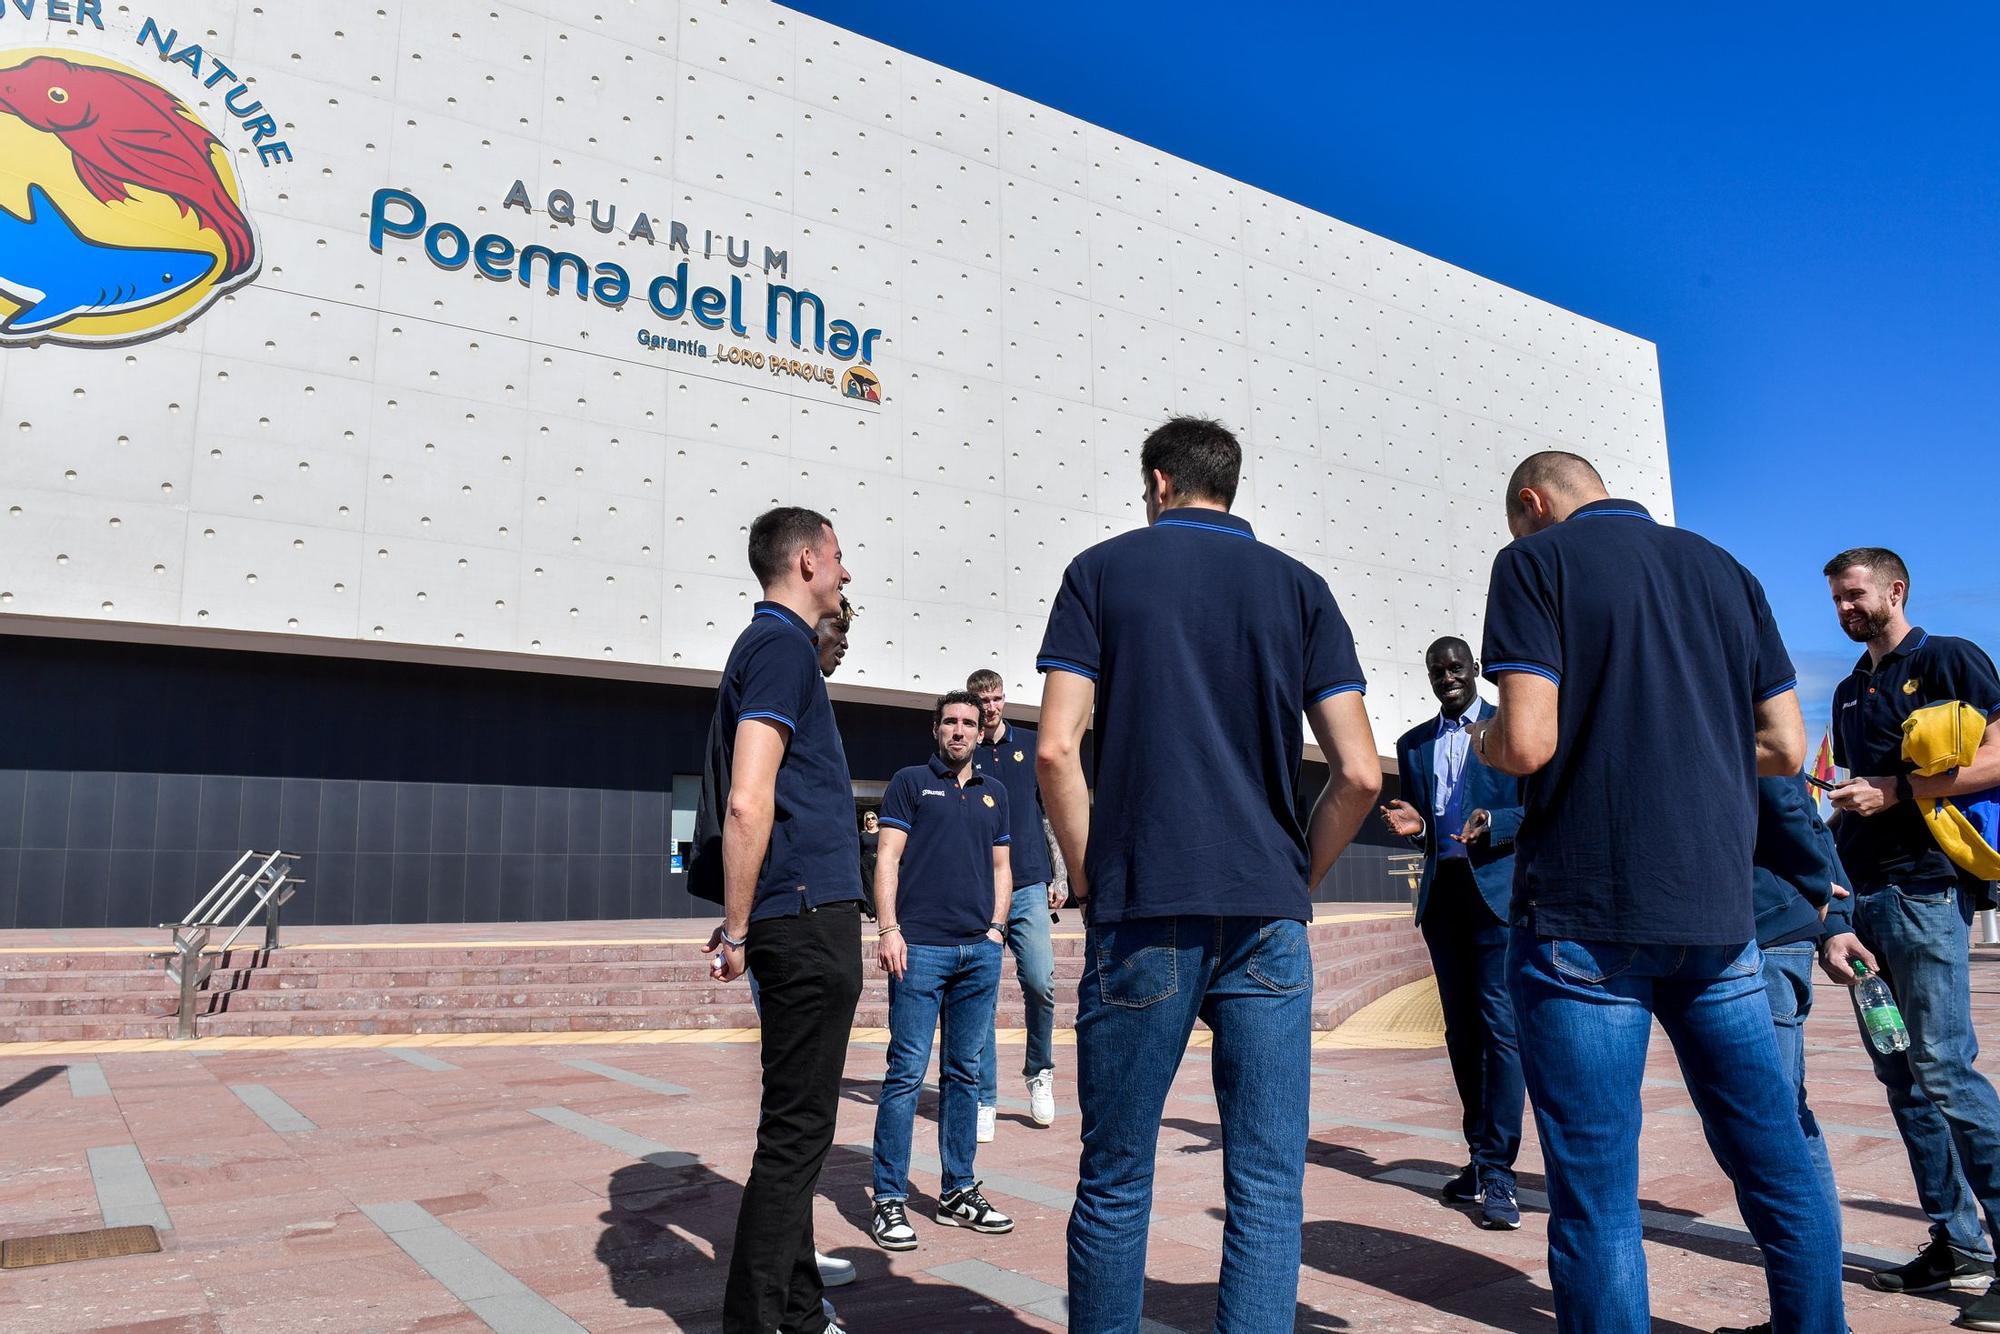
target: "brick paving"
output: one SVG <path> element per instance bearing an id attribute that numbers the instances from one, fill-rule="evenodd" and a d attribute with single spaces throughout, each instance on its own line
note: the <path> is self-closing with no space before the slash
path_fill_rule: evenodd
<path id="1" fill-rule="evenodd" d="M 169 1331 L 715 1329 L 733 1219 L 756 1116 L 755 1048 L 739 1041 L 515 1046 L 497 1037 L 479 1045 L 360 1050 L 0 1053 L 0 1235 L 18 1236 L 166 1216 L 163 1253 L 18 1271 L 0 1276 L 0 1329 Z M 1517 1234 L 1489 1234 L 1434 1199 L 1434 1184 L 1461 1161 L 1448 1073 L 1440 1050 L 1351 1050 L 1317 1049 L 1298 1329 L 1392 1331 L 1553 1329 L 1538 1210 Z M 866 1239 L 868 1156 L 879 1047 L 853 1047 L 837 1140 L 817 1212 L 822 1248 L 856 1261 L 861 1281 L 833 1295 L 853 1330 L 1041 1330 L 1061 1328 L 1064 1212 L 1074 1181 L 1074 1115 L 1037 1131 L 1014 1099 L 978 1165 L 996 1202 L 1020 1219 L 1014 1235 L 992 1239 L 919 1222 L 921 1249 L 891 1258 Z M 1642 1177 L 1657 1329 L 1677 1334 L 1762 1315 L 1762 1278 L 1661 1039 L 1649 1069 Z M 1904 1158 L 1841 996 L 1826 986 L 1809 1032 L 1812 1091 L 1837 1161 L 1850 1257 L 1905 1256 L 1925 1238 Z M 1162 1126 L 1147 1314 L 1162 1329 L 1194 1332 L 1210 1327 L 1221 1231 L 1219 1147 L 1205 1052 L 1194 1051 L 1178 1080 Z M 1864 1288 L 1850 1266 L 1850 1320 L 1864 1334 L 1943 1327 L 1966 1298 L 1891 1297 Z M 935 1188 L 935 1138 L 928 1101 L 918 1127 L 917 1204 Z M 1985 950 L 1975 969 L 1982 1026 L 2000 1004 L 2000 956 Z M 1542 1186 L 1532 1129 L 1522 1160 L 1524 1191 Z"/>

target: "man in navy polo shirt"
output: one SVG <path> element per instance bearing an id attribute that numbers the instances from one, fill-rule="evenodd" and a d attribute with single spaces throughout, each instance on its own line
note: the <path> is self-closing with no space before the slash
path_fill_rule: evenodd
<path id="1" fill-rule="evenodd" d="M 1139 1327 L 1158 1129 L 1165 1100 L 1197 1018 L 1213 1031 L 1213 1086 L 1223 1133 L 1226 1218 L 1215 1328 L 1222 1331 L 1288 1330 L 1295 1320 L 1308 1116 L 1313 968 L 1307 933 L 1311 893 L 1371 809 L 1382 775 L 1361 694 L 1364 682 L 1350 632 L 1323 577 L 1255 538 L 1248 523 L 1228 513 L 1240 480 L 1241 446 L 1219 422 L 1185 416 L 1168 421 L 1145 440 L 1140 461 L 1150 527 L 1103 541 L 1072 560 L 1053 605 L 1037 666 L 1045 673 L 1038 772 L 1043 800 L 1087 923 L 1076 1033 L 1082 1144 L 1076 1202 L 1068 1227 L 1069 1320 L 1073 1332 L 1128 1331 Z M 1297 789 L 1306 717 L 1331 773 L 1308 819 L 1301 820 Z M 1094 782 L 1086 783 L 1079 747 L 1094 714 Z"/>
<path id="2" fill-rule="evenodd" d="M 814 1251 L 812 1199 L 833 1135 L 849 1031 L 860 988 L 859 875 L 850 772 L 821 673 L 815 622 L 839 611 L 848 576 L 834 532 L 822 514 L 783 507 L 761 515 L 749 530 L 749 562 L 765 593 L 723 667 L 709 762 L 724 813 L 716 846 L 701 853 L 721 859 L 725 917 L 705 949 L 718 958 L 717 977 L 727 982 L 754 968 L 761 990 L 762 1105 L 755 1153 L 742 1199 L 724 1301 L 724 1329 L 730 1334 L 817 1334 L 829 1325 Z"/>
<path id="3" fill-rule="evenodd" d="M 1006 685 L 997 670 L 982 669 L 969 675 L 966 688 L 981 702 L 981 732 L 974 753 L 974 768 L 1006 785 L 1012 814 L 1010 855 L 1013 883 L 1007 936 L 1024 1002 L 1027 1039 L 1024 1066 L 1031 1118 L 1038 1126 L 1048 1127 L 1054 1120 L 1053 1025 L 1054 1010 L 1053 965 L 1050 912 L 1063 902 L 1054 888 L 1036 773 L 1036 732 L 1005 719 Z M 997 1045 L 989 1038 L 981 1062 L 979 1137 L 981 1143 L 993 1139 L 997 1107 Z"/>
<path id="4" fill-rule="evenodd" d="M 1610 499 L 1594 467 L 1576 455 L 1550 450 L 1524 460 L 1508 483 L 1505 509 L 1515 541 L 1495 557 L 1482 656 L 1500 695 L 1497 713 L 1473 727 L 1473 748 L 1489 766 L 1527 778 L 1516 857 L 1509 967 L 1525 1072 L 1549 1177 L 1549 1269 L 1560 1330 L 1636 1334 L 1651 1329 L 1637 1189 L 1641 1086 L 1651 1025 L 1657 1020 L 1671 1039 L 1696 1106 L 1737 1187 L 1746 1222 L 1764 1252 L 1774 1327 L 1815 1333 L 1844 1330 L 1837 1223 L 1801 1130 L 1794 1085 L 1781 1064 L 1757 949 L 1751 887 L 1757 775 L 1796 773 L 1806 750 L 1792 667 L 1758 581 L 1725 552 L 1694 534 L 1657 524 L 1638 502 Z"/>
<path id="5" fill-rule="evenodd" d="M 1823 567 L 1843 630 L 1866 649 L 1833 696 L 1832 726 L 1835 761 L 1854 776 L 1831 793 L 1841 860 L 1853 878 L 1855 934 L 1874 955 L 1909 1027 L 1910 1049 L 1885 1055 L 1866 1044 L 1905 1143 L 1923 1208 L 1932 1222 L 1930 1243 L 1912 1262 L 1870 1276 L 1876 1288 L 1911 1292 L 1988 1287 L 1995 1252 L 1979 1223 L 1982 1206 L 1989 1226 L 2000 1230 L 2000 1098 L 1973 1063 L 1979 1050 L 1970 1012 L 1969 922 L 1981 884 L 1962 874 L 1940 850 L 1919 810 L 1921 801 L 1986 790 L 2000 783 L 2000 727 L 1988 727 L 1972 764 L 1940 776 L 1916 776 L 1902 754 L 1902 722 L 1919 707 L 1962 700 L 1992 720 L 2000 719 L 2000 680 L 1988 655 L 1967 640 L 1929 634 L 1908 621 L 1909 571 L 1898 555 L 1883 548 L 1861 547 L 1837 555 Z M 2000 1291 L 1989 1291 L 1960 1316 L 1963 1327 L 2000 1330 Z"/>
<path id="6" fill-rule="evenodd" d="M 907 1219 L 908 1173 L 915 1111 L 941 1019 L 944 1048 L 940 1062 L 938 1121 L 942 1182 L 936 1221 L 985 1233 L 1008 1233 L 1013 1221 L 986 1201 L 971 1173 L 975 1156 L 978 1065 L 990 1032 L 1011 888 L 1009 799 L 1005 786 L 974 769 L 971 756 L 981 726 L 978 697 L 960 690 L 940 697 L 933 713 L 934 754 L 927 764 L 903 768 L 893 776 L 883 796 L 876 880 L 879 967 L 889 974 L 890 1042 L 874 1128 L 872 1237 L 886 1251 L 913 1250 L 918 1240 Z"/>

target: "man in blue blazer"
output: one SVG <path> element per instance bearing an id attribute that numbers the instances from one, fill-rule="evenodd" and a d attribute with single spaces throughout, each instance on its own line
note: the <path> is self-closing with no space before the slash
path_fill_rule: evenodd
<path id="1" fill-rule="evenodd" d="M 1415 915 L 1431 955 L 1444 1013 L 1447 1050 L 1462 1108 L 1471 1162 L 1443 1191 L 1447 1202 L 1480 1205 L 1483 1227 L 1508 1230 L 1521 1225 L 1513 1167 L 1521 1140 L 1525 1093 L 1514 1014 L 1505 979 L 1509 911 L 1514 879 L 1513 843 L 1522 819 L 1521 780 L 1488 768 L 1474 753 L 1465 727 L 1495 711 L 1477 695 L 1478 664 L 1465 640 L 1445 636 L 1429 647 L 1424 661 L 1441 713 L 1406 732 L 1397 742 L 1402 797 L 1381 808 L 1389 828 L 1421 847 L 1425 855 Z"/>

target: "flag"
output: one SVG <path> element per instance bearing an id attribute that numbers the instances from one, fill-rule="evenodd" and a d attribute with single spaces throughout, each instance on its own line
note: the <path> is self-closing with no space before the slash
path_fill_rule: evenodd
<path id="1" fill-rule="evenodd" d="M 1832 783 L 1838 781 L 1836 768 L 1833 757 L 1829 724 L 1828 728 L 1824 733 L 1810 770 L 1813 777 L 1823 782 Z M 1815 805 L 1823 810 L 1824 803 L 1822 793 L 1814 787 L 1812 793 Z"/>

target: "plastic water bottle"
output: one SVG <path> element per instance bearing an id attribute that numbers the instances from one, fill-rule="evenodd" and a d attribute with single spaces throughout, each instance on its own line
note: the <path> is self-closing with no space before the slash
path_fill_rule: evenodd
<path id="1" fill-rule="evenodd" d="M 1869 1039 L 1877 1051 L 1886 1054 L 1908 1049 L 1910 1042 L 1905 1024 L 1888 986 L 1880 977 L 1872 974 L 1866 965 L 1857 961 L 1851 967 L 1859 980 L 1852 990 L 1853 1001 Z"/>

